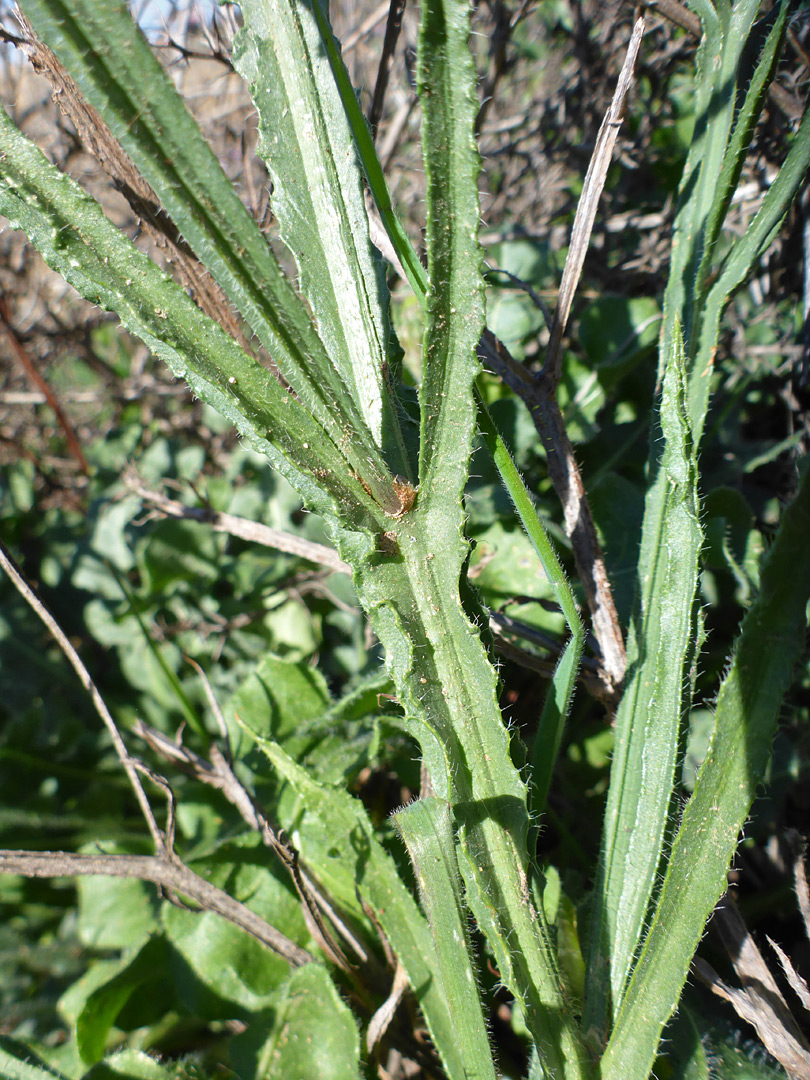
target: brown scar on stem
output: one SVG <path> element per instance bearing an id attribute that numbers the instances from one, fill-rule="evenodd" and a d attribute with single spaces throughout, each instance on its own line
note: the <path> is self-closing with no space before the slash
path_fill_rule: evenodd
<path id="1" fill-rule="evenodd" d="M 395 476 L 393 482 L 394 491 L 400 504 L 400 510 L 394 515 L 397 519 L 402 517 L 412 509 L 417 495 L 417 489 L 407 480 L 399 476 Z"/>
<path id="2" fill-rule="evenodd" d="M 417 494 L 417 489 L 407 480 L 397 474 L 392 481 L 392 486 L 395 499 L 383 507 L 387 515 L 395 520 L 399 520 L 413 507 Z M 359 474 L 355 473 L 355 477 L 369 497 L 375 499 L 369 484 Z"/>

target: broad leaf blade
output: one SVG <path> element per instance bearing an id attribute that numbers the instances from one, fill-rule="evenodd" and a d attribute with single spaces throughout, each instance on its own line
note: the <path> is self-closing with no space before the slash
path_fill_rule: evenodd
<path id="1" fill-rule="evenodd" d="M 293 972 L 275 997 L 270 1036 L 260 1053 L 253 1074 L 254 1080 L 273 1080 L 278 1077 L 294 1077 L 298 1080 L 358 1080 L 361 1076 L 359 1035 L 351 1011 L 338 993 L 325 968 L 317 964 L 308 964 Z"/>

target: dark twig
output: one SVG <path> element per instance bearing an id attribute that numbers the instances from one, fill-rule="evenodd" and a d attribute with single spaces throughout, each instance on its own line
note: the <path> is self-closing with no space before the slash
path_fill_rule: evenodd
<path id="1" fill-rule="evenodd" d="M 556 398 L 512 357 L 504 345 L 487 331 L 479 344 L 479 356 L 527 405 L 544 446 L 549 475 L 562 505 L 565 530 L 570 539 L 579 577 L 582 582 L 592 619 L 594 635 L 601 651 L 602 695 L 613 700 L 620 688 L 625 666 L 624 644 L 607 572 L 581 476 Z"/>
<path id="2" fill-rule="evenodd" d="M 507 47 L 513 30 L 516 24 L 512 13 L 502 0 L 496 0 L 493 6 L 495 24 L 490 36 L 488 69 L 481 92 L 481 101 L 476 118 L 475 129 L 477 136 L 481 132 L 490 106 L 495 96 L 498 84 L 507 67 Z"/>
<path id="3" fill-rule="evenodd" d="M 369 117 L 369 123 L 372 134 L 376 139 L 377 129 L 382 115 L 384 100 L 397 43 L 399 37 L 406 0 L 390 0 L 385 35 Z"/>
<path id="4" fill-rule="evenodd" d="M 214 912 L 241 928 L 295 967 L 311 962 L 313 957 L 243 904 L 196 874 L 176 858 L 164 856 L 155 857 L 128 855 L 83 855 L 61 852 L 45 852 L 0 850 L 0 872 L 38 878 L 70 877 L 93 875 L 134 878 L 155 883 L 168 892 L 179 893 L 193 900 L 204 910 Z"/>
<path id="5" fill-rule="evenodd" d="M 701 19 L 677 0 L 651 0 L 649 7 L 658 11 L 672 22 L 688 32 L 693 37 L 699 39 L 702 34 Z M 768 89 L 768 97 L 782 112 L 789 120 L 797 120 L 802 116 L 804 108 L 800 101 L 785 88 L 774 81 Z"/>
<path id="6" fill-rule="evenodd" d="M 532 285 L 511 272 L 500 267 L 491 267 L 488 272 L 490 274 L 503 276 L 518 289 L 526 293 L 529 297 L 534 305 L 542 314 L 547 326 L 551 325 L 553 317 L 546 302 L 532 286 Z"/>

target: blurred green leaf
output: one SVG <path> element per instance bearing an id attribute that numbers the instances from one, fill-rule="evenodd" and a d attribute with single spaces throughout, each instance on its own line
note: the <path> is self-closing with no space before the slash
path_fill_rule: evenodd
<path id="1" fill-rule="evenodd" d="M 130 1049 L 124 1049 L 94 1066 L 86 1075 L 85 1080 L 174 1080 L 181 1080 L 182 1074 L 175 1070 L 169 1070 L 159 1063 L 156 1059 L 141 1051 Z"/>
<path id="2" fill-rule="evenodd" d="M 579 318 L 578 338 L 590 361 L 596 368 L 628 366 L 646 357 L 652 358 L 659 332 L 662 315 L 660 305 L 653 297 L 643 297 L 603 296 L 589 304 Z"/>
<path id="3" fill-rule="evenodd" d="M 294 971 L 273 997 L 272 1008 L 257 1018 L 257 1030 L 235 1040 L 232 1051 L 235 1064 L 242 1076 L 250 1076 L 252 1080 L 275 1080 L 282 1077 L 294 1077 L 298 1080 L 357 1080 L 361 1077 L 359 1037 L 354 1019 L 323 966 L 316 964 L 309 964 Z"/>

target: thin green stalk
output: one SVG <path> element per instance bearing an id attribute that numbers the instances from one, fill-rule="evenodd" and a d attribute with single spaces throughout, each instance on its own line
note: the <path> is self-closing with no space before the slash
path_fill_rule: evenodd
<path id="1" fill-rule="evenodd" d="M 539 519 L 529 492 L 487 410 L 482 398 L 478 394 L 479 428 L 501 478 L 514 503 L 522 523 L 552 584 L 571 633 L 571 638 L 561 656 L 538 724 L 532 763 L 532 814 L 542 809 L 545 804 L 566 718 L 569 712 L 584 645 L 584 628 L 569 585 L 547 533 Z M 385 178 L 369 128 L 331 30 L 319 6 L 316 2 L 313 6 L 369 186 L 395 251 L 417 298 L 424 304 L 427 298 L 428 284 L 427 274 L 392 206 Z"/>
<path id="2" fill-rule="evenodd" d="M 571 637 L 561 655 L 542 711 L 534 741 L 532 763 L 531 813 L 533 817 L 544 808 L 559 749 L 565 722 L 570 709 L 585 640 L 585 632 L 571 588 L 548 534 L 540 521 L 525 484 L 500 434 L 497 430 L 480 393 L 476 392 L 479 429 L 529 538 L 551 583 L 571 633 Z"/>
<path id="3" fill-rule="evenodd" d="M 386 230 L 408 280 L 416 295 L 423 303 L 427 292 L 428 283 L 426 271 L 393 207 L 383 169 L 379 159 L 369 127 L 343 61 L 339 46 L 319 2 L 313 2 L 313 9 L 332 68 L 341 98 L 368 184 Z"/>

